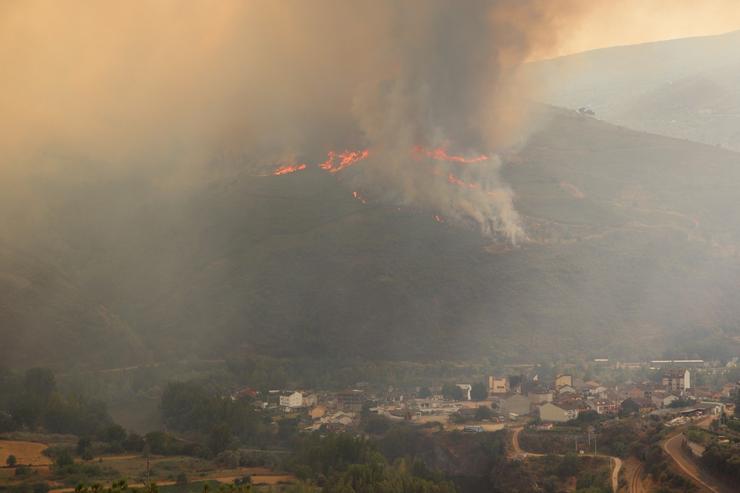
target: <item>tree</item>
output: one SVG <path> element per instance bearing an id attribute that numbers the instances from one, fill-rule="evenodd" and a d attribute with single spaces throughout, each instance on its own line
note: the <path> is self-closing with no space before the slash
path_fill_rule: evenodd
<path id="1" fill-rule="evenodd" d="M 87 460 L 89 460 L 85 458 L 90 454 L 90 449 L 92 445 L 92 440 L 88 437 L 80 437 L 77 444 L 76 449 L 77 454 Z"/>
<path id="2" fill-rule="evenodd" d="M 419 391 L 418 397 L 421 398 L 427 398 L 431 397 L 431 390 L 427 387 L 421 387 Z"/>
<path id="3" fill-rule="evenodd" d="M 8 456 L 6 460 L 6 464 L 10 467 L 15 467 L 17 463 L 17 460 L 16 456 L 11 454 L 11 455 Z"/>
<path id="4" fill-rule="evenodd" d="M 593 410 L 588 410 L 580 412 L 579 411 L 576 421 L 583 424 L 588 423 L 593 423 L 599 420 L 599 416 L 597 412 Z"/>
<path id="5" fill-rule="evenodd" d="M 56 388 L 56 383 L 54 373 L 49 368 L 31 368 L 25 372 L 24 383 L 25 389 L 33 396 L 43 400 L 47 400 Z"/>
<path id="6" fill-rule="evenodd" d="M 578 457 L 573 453 L 567 453 L 562 459 L 560 463 L 557 468 L 557 473 L 560 478 L 563 479 L 574 476 L 578 473 Z"/>
<path id="7" fill-rule="evenodd" d="M 489 419 L 493 416 L 493 412 L 491 408 L 486 406 L 479 406 L 477 410 L 476 411 L 475 418 L 478 420 L 484 420 Z"/>
<path id="8" fill-rule="evenodd" d="M 633 399 L 627 399 L 622 402 L 620 406 L 619 415 L 623 417 L 635 415 L 639 414 L 639 406 Z"/>
<path id="9" fill-rule="evenodd" d="M 369 416 L 364 420 L 363 427 L 366 432 L 373 435 L 382 435 L 390 428 L 391 422 L 389 419 L 380 415 L 374 414 Z"/>
<path id="10" fill-rule="evenodd" d="M 182 491 L 183 492 L 187 491 L 188 481 L 188 480 L 187 476 L 185 472 L 180 472 L 177 477 L 176 480 L 176 486 L 178 491 Z"/>
<path id="11" fill-rule="evenodd" d="M 463 393 L 461 388 L 456 385 L 452 384 L 445 384 L 442 389 L 442 392 L 445 399 L 452 400 L 463 400 Z"/>
<path id="12" fill-rule="evenodd" d="M 110 444 L 122 444 L 126 440 L 127 436 L 126 430 L 121 426 L 117 424 L 112 424 L 105 429 L 102 435 L 102 439 L 106 442 Z"/>
<path id="13" fill-rule="evenodd" d="M 145 445 L 145 441 L 143 437 L 135 433 L 130 433 L 126 438 L 123 443 L 123 447 L 125 451 L 132 452 L 141 452 Z"/>
<path id="14" fill-rule="evenodd" d="M 68 450 L 64 449 L 56 456 L 55 461 L 55 465 L 60 468 L 63 468 L 72 465 L 74 461 L 71 455 Z"/>
<path id="15" fill-rule="evenodd" d="M 33 493 L 47 493 L 50 489 L 49 484 L 45 482 L 41 482 L 39 483 L 35 483 L 32 488 Z"/>
<path id="16" fill-rule="evenodd" d="M 221 422 L 221 424 L 214 426 L 209 435 L 208 440 L 208 446 L 213 454 L 217 454 L 225 450 L 229 447 L 231 440 L 231 431 L 227 424 Z"/>
<path id="17" fill-rule="evenodd" d="M 481 401 L 486 399 L 488 395 L 488 390 L 487 385 L 481 382 L 473 383 L 471 390 L 471 399 L 475 401 Z"/>

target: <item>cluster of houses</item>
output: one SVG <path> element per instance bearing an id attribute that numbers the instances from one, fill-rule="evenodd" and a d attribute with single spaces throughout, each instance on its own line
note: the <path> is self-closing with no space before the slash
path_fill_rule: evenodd
<path id="1" fill-rule="evenodd" d="M 360 413 L 367 400 L 366 392 L 362 390 L 349 390 L 337 393 L 319 392 L 308 392 L 297 390 L 271 390 L 264 394 L 260 394 L 247 386 L 231 393 L 231 400 L 251 399 L 256 407 L 263 410 L 271 410 L 286 416 L 293 416 L 301 418 L 307 430 L 314 430 L 322 428 L 335 430 L 347 428 L 356 424 Z"/>
<path id="2" fill-rule="evenodd" d="M 536 375 L 531 378 L 522 377 L 490 376 L 487 382 L 488 395 L 484 401 L 472 401 L 473 385 L 465 383 L 456 384 L 462 399 L 454 400 L 443 394 L 443 387 L 431 388 L 425 391 L 405 392 L 390 388 L 385 392 L 373 394 L 364 389 L 332 393 L 273 390 L 256 400 L 256 392 L 243 388 L 231 396 L 236 399 L 247 396 L 254 398 L 257 406 L 290 415 L 300 416 L 306 430 L 349 428 L 356 425 L 363 410 L 381 415 L 391 420 L 424 423 L 436 422 L 443 426 L 473 418 L 501 424 L 505 420 L 516 420 L 522 417 L 537 417 L 544 423 L 561 423 L 576 419 L 584 412 L 600 415 L 615 415 L 627 406 L 631 412 L 638 412 L 642 415 L 672 408 L 674 403 L 682 404 L 690 400 L 719 401 L 721 396 L 718 392 L 707 393 L 692 387 L 691 370 L 684 368 L 669 368 L 662 371 L 660 381 L 634 383 L 610 388 L 596 381 L 583 381 L 568 374 L 559 374 L 551 382 L 541 382 Z M 480 416 L 481 407 L 485 408 L 484 417 Z"/>
<path id="3" fill-rule="evenodd" d="M 567 374 L 558 374 L 551 386 L 533 385 L 525 392 L 512 392 L 505 383 L 506 378 L 489 377 L 489 391 L 502 412 L 511 418 L 528 415 L 535 415 L 545 422 L 565 422 L 577 419 L 580 414 L 590 411 L 600 415 L 617 414 L 627 399 L 633 402 L 642 414 L 665 407 L 687 395 L 690 388 L 690 371 L 686 369 L 669 369 L 664 372 L 660 384 L 643 383 L 631 384 L 621 387 L 608 388 L 596 381 L 580 381 Z"/>

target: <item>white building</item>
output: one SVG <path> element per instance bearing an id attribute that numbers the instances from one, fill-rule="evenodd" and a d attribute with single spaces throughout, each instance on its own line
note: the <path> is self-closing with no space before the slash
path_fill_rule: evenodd
<path id="1" fill-rule="evenodd" d="M 687 369 L 674 369 L 664 372 L 661 383 L 667 391 L 683 391 L 691 388 L 690 375 L 690 371 Z"/>
<path id="2" fill-rule="evenodd" d="M 303 393 L 296 391 L 291 392 L 287 392 L 279 397 L 279 406 L 286 408 L 298 408 L 303 406 Z"/>

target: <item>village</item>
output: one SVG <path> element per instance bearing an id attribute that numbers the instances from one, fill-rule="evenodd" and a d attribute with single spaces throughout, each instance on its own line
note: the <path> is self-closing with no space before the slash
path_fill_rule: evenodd
<path id="1" fill-rule="evenodd" d="M 643 369 L 651 374 L 651 379 L 633 379 L 620 384 L 606 384 L 595 378 L 586 380 L 564 371 L 547 380 L 537 374 L 537 365 L 517 365 L 515 374 L 489 375 L 484 382 L 455 382 L 403 389 L 390 386 L 382 390 L 362 382 L 354 388 L 333 392 L 318 390 L 271 390 L 264 394 L 248 387 L 240 388 L 231 395 L 231 399 L 253 398 L 256 407 L 299 419 L 304 431 L 342 431 L 357 428 L 362 416 L 379 415 L 393 422 L 405 422 L 433 427 L 446 431 L 459 430 L 469 432 L 496 431 L 509 426 L 535 425 L 542 429 L 576 420 L 600 420 L 621 416 L 651 416 L 674 419 L 673 423 L 680 424 L 690 417 L 729 414 L 733 412 L 732 398 L 738 386 L 734 381 L 715 386 L 694 384 L 693 375 L 723 375 L 729 367 L 712 365 L 701 360 L 657 360 L 641 363 L 617 363 L 610 365 L 608 359 L 594 359 L 591 364 L 604 370 L 617 372 Z"/>

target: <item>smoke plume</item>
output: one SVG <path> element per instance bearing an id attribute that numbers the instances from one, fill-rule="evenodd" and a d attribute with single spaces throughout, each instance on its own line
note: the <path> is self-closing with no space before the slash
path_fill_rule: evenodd
<path id="1" fill-rule="evenodd" d="M 516 77 L 517 67 L 531 55 L 545 51 L 575 9 L 575 3 L 540 0 L 417 0 L 223 1 L 192 1 L 113 2 L 14 0 L 0 4 L 0 63 L 6 72 L 0 83 L 0 173 L 17 193 L 34 180 L 74 180 L 78 177 L 135 173 L 153 180 L 195 182 L 207 176 L 216 156 L 229 156 L 240 165 L 272 167 L 298 160 L 320 160 L 331 150 L 368 148 L 369 156 L 351 177 L 363 186 L 383 190 L 388 199 L 432 208 L 450 216 L 474 220 L 487 233 L 503 234 L 514 242 L 523 236 L 510 189 L 500 179 L 498 153 L 522 141 L 529 87 Z M 483 154 L 487 159 L 465 162 Z"/>

